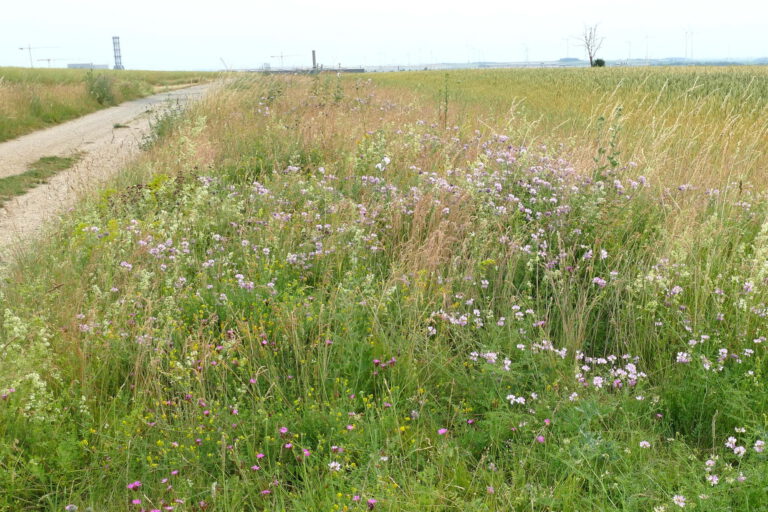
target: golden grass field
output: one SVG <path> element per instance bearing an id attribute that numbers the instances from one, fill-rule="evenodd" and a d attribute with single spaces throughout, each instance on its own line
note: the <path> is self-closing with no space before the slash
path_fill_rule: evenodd
<path id="1" fill-rule="evenodd" d="M 623 162 L 635 162 L 647 169 L 647 173 L 670 185 L 690 183 L 705 187 L 720 187 L 734 180 L 754 180 L 768 185 L 768 69 L 761 67 L 682 67 L 672 68 L 540 69 L 396 73 L 368 75 L 376 84 L 409 92 L 415 91 L 432 99 L 437 112 L 444 101 L 447 77 L 449 117 L 470 124 L 510 130 L 529 144 L 563 142 L 577 165 L 590 165 L 600 147 L 608 149 L 612 130 L 616 130 L 617 149 Z"/>

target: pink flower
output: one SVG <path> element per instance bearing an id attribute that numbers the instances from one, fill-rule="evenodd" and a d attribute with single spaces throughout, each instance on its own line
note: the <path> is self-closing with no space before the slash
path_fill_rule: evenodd
<path id="1" fill-rule="evenodd" d="M 442 435 L 440 436 L 447 434 L 448 430 L 444 428 L 441 428 L 437 431 L 438 435 Z"/>
<path id="2" fill-rule="evenodd" d="M 367 500 L 367 505 L 369 510 L 373 510 L 377 502 L 377 500 L 373 498 L 371 498 Z"/>
<path id="3" fill-rule="evenodd" d="M 284 435 L 285 434 L 287 434 L 289 430 L 288 429 L 287 427 L 280 427 L 279 432 Z"/>
<path id="4" fill-rule="evenodd" d="M 135 481 L 131 483 L 130 483 L 127 485 L 127 489 L 132 490 L 140 488 L 142 484 L 141 483 L 140 481 Z"/>
<path id="5" fill-rule="evenodd" d="M 536 441 L 539 443 L 544 443 L 545 441 L 545 437 L 541 435 L 540 435 L 536 437 Z"/>
<path id="6" fill-rule="evenodd" d="M 265 454 L 261 453 L 258 453 L 256 456 L 257 459 L 260 459 L 265 457 Z"/>

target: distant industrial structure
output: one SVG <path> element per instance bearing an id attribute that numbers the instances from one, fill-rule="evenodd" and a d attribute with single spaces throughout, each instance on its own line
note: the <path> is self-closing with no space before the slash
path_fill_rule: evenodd
<path id="1" fill-rule="evenodd" d="M 67 69 L 109 69 L 109 66 L 106 64 L 81 63 L 80 63 L 71 63 L 67 64 Z"/>
<path id="2" fill-rule="evenodd" d="M 117 36 L 113 36 L 112 41 L 113 39 L 114 59 L 114 70 L 123 70 L 125 69 L 122 63 L 121 51 L 120 46 L 120 38 Z"/>
<path id="3" fill-rule="evenodd" d="M 232 69 L 226 68 L 227 71 L 252 72 L 259 72 L 281 74 L 314 74 L 323 72 L 346 73 L 362 73 L 366 71 L 364 68 L 344 68 L 340 66 L 336 68 L 327 68 L 317 62 L 317 54 L 315 50 L 311 50 L 311 57 L 312 63 L 311 67 L 284 67 L 284 59 L 287 57 L 294 57 L 298 55 L 286 55 L 281 52 L 279 55 L 272 55 L 270 58 L 280 59 L 280 67 L 274 68 L 271 63 L 265 62 L 261 68 L 250 68 Z"/>

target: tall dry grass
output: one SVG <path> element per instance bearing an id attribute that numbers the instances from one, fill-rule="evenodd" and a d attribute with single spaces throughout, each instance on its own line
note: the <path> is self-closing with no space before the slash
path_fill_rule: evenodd
<path id="1" fill-rule="evenodd" d="M 601 148 L 611 151 L 610 140 L 615 135 L 615 150 L 623 163 L 634 162 L 648 175 L 670 186 L 689 184 L 704 188 L 719 188 L 738 180 L 768 184 L 765 175 L 768 164 L 768 71 L 762 67 L 690 68 L 555 69 L 467 71 L 451 71 L 448 75 L 449 108 L 466 122 L 489 126 L 506 126 L 530 143 L 565 144 L 574 162 L 581 168 L 589 168 Z M 434 107 L 433 118 L 438 118 L 445 87 L 445 72 L 425 72 L 369 75 L 374 82 L 387 87 L 418 92 L 432 98 Z"/>

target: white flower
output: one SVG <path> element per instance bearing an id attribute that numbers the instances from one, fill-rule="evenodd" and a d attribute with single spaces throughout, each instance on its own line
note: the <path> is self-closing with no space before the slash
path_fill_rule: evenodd
<path id="1" fill-rule="evenodd" d="M 340 463 L 336 461 L 333 461 L 328 464 L 329 469 L 334 472 L 337 472 L 341 470 L 341 465 Z"/>
<path id="2" fill-rule="evenodd" d="M 678 506 L 682 508 L 686 506 L 686 499 L 684 496 L 680 495 L 674 495 L 673 498 L 673 503 Z"/>
<path id="3" fill-rule="evenodd" d="M 651 446 L 651 444 L 647 441 L 644 440 L 640 442 L 639 445 L 642 448 L 650 448 Z"/>

